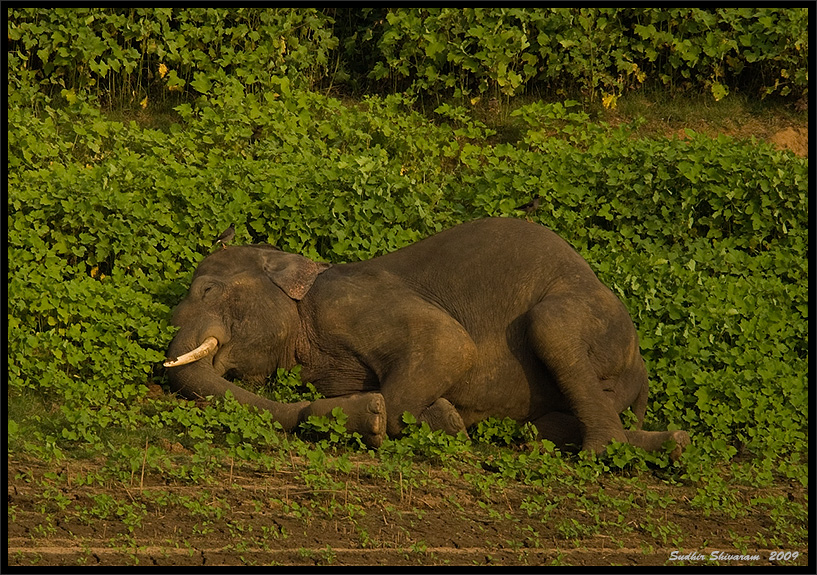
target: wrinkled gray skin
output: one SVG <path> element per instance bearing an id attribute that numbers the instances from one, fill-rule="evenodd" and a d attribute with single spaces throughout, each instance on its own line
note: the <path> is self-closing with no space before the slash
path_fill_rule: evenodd
<path id="1" fill-rule="evenodd" d="M 553 232 L 535 223 L 496 217 L 462 224 L 399 250 L 367 261 L 334 265 L 320 263 L 264 245 L 231 246 L 205 257 L 196 272 L 188 295 L 174 312 L 173 323 L 180 328 L 168 350 L 171 359 L 190 351 L 211 335 L 219 341 L 216 351 L 187 365 L 167 368 L 172 389 L 188 397 L 221 396 L 229 389 L 240 402 L 268 409 L 287 431 L 312 414 L 323 415 L 340 405 L 348 415 L 347 429 L 361 433 L 368 444 L 377 447 L 386 435 L 400 435 L 404 410 L 435 428 L 455 433 L 491 415 L 534 423 L 540 435 L 563 447 L 573 444 L 598 453 L 613 439 L 656 451 L 668 438 L 676 441 L 675 457 L 690 441 L 685 431 L 657 432 L 624 429 L 618 414 L 631 406 L 641 424 L 646 408 L 649 386 L 635 328 L 624 305 L 598 279 L 582 257 Z M 227 379 L 262 380 L 280 368 L 290 369 L 302 364 L 302 379 L 311 382 L 327 399 L 289 404 L 273 402 L 234 385 Z"/>

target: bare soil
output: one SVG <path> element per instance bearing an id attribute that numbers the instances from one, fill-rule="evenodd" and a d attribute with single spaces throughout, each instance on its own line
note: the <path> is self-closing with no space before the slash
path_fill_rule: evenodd
<path id="1" fill-rule="evenodd" d="M 735 105 L 728 109 L 732 112 L 707 113 L 705 117 L 697 118 L 693 117 L 691 112 L 673 113 L 673 104 L 657 105 L 647 99 L 636 99 L 636 103 L 630 106 L 626 112 L 616 109 L 601 111 L 599 119 L 614 126 L 623 122 L 632 122 L 634 115 L 646 116 L 646 123 L 638 133 L 658 134 L 668 137 L 686 138 L 685 130 L 689 128 L 697 132 L 713 137 L 724 135 L 743 140 L 748 140 L 752 138 L 770 143 L 778 149 L 792 151 L 796 156 L 808 157 L 808 134 L 809 128 L 808 117 L 803 115 L 798 107 L 797 114 L 785 108 L 773 109 L 760 113 L 753 113 L 743 105 Z M 650 110 L 657 106 L 660 110 Z"/>
<path id="2" fill-rule="evenodd" d="M 780 149 L 787 149 L 799 156 L 808 157 L 808 129 L 806 125 L 805 127 L 787 127 L 776 132 L 769 138 L 770 142 Z"/>
<path id="3" fill-rule="evenodd" d="M 405 487 L 399 478 L 388 480 L 364 474 L 341 475 L 342 489 L 307 490 L 289 468 L 264 473 L 245 465 L 222 470 L 208 485 L 179 484 L 152 473 L 135 473 L 130 482 L 78 485 L 98 465 L 87 462 L 51 464 L 8 457 L 8 561 L 10 566 L 111 566 L 124 565 L 157 566 L 266 565 L 334 566 L 397 565 L 673 565 L 672 555 L 698 554 L 683 564 L 702 565 L 713 551 L 736 555 L 758 555 L 757 559 L 720 560 L 720 565 L 808 565 L 808 543 L 797 549 L 762 548 L 753 541 L 774 529 L 768 513 L 732 518 L 727 514 L 705 513 L 688 505 L 697 492 L 694 485 L 670 485 L 658 478 L 639 476 L 640 486 L 661 496 L 672 495 L 672 506 L 639 506 L 643 493 L 632 493 L 636 506 L 623 510 L 603 509 L 593 518 L 586 505 L 561 504 L 543 514 L 526 512 L 522 503 L 528 496 L 542 495 L 544 490 L 514 482 L 489 494 L 479 493 L 472 482 L 433 465 L 423 464 L 423 487 Z M 748 505 L 751 498 L 781 495 L 807 506 L 807 489 L 793 483 L 767 490 L 735 486 L 734 497 Z M 633 481 L 612 474 L 601 478 L 586 494 L 593 500 L 606 495 L 621 500 L 628 498 Z M 798 551 L 795 561 L 769 562 L 772 551 Z M 573 501 L 566 491 L 549 490 L 547 499 Z M 106 513 L 98 511 L 104 501 L 113 501 Z"/>
<path id="4" fill-rule="evenodd" d="M 801 127 L 789 126 L 769 133 L 767 129 L 767 134 L 763 139 L 774 145 L 778 149 L 792 151 L 796 156 L 808 157 L 808 127 Z M 721 133 L 738 137 L 747 137 L 746 134 L 756 135 L 759 130 L 746 129 L 727 131 L 721 131 L 704 128 L 704 133 L 708 132 L 714 135 Z M 677 131 L 677 136 L 682 139 L 686 137 L 685 129 L 681 129 Z"/>

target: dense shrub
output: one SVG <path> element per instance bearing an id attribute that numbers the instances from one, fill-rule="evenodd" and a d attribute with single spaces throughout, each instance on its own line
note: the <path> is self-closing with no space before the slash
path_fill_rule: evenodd
<path id="1" fill-rule="evenodd" d="M 485 93 L 513 95 L 529 88 L 549 91 L 581 89 L 590 99 L 603 94 L 613 97 L 646 84 L 659 88 L 709 90 L 717 100 L 726 95 L 731 85 L 764 95 L 776 92 L 783 95 L 808 91 L 808 13 L 806 8 L 473 8 L 369 9 L 380 17 L 374 20 L 370 12 L 364 22 L 375 31 L 360 29 L 346 32 L 359 45 L 374 48 L 379 56 L 368 75 L 375 79 L 392 79 L 388 85 L 423 93 L 475 96 Z"/>
<path id="2" fill-rule="evenodd" d="M 349 104 L 308 89 L 310 75 L 320 70 L 329 54 L 325 13 L 310 11 L 136 10 L 13 10 L 10 20 L 8 136 L 8 397 L 33 394 L 53 400 L 60 414 L 53 435 L 36 437 L 47 446 L 66 441 L 94 443 L 110 426 L 139 429 L 185 418 L 142 406 L 147 383 L 164 381 L 160 362 L 171 336 L 170 311 L 185 293 L 195 266 L 212 248 L 213 238 L 232 220 L 237 224 L 236 243 L 267 242 L 311 257 L 340 263 L 386 253 L 458 223 L 484 216 L 516 216 L 513 207 L 539 192 L 544 200 L 534 217 L 566 238 L 626 303 L 636 323 L 653 383 L 647 427 L 679 426 L 690 430 L 699 451 L 729 458 L 739 447 L 766 463 L 799 475 L 798 459 L 807 456 L 808 161 L 764 144 L 687 133 L 684 138 L 636 138 L 628 129 L 593 124 L 574 102 L 528 104 L 513 113 L 523 127 L 520 137 L 503 143 L 464 109 L 445 103 L 430 118 L 412 111 L 413 99 L 403 95 L 361 98 Z M 137 79 L 163 62 L 196 91 L 176 104 L 172 121 L 162 131 L 112 119 L 99 108 L 132 91 Z M 276 42 L 284 35 L 288 52 L 323 37 L 288 69 L 251 59 L 246 42 Z M 276 21 L 256 39 L 250 22 Z M 121 64 L 105 64 L 119 76 L 102 71 L 100 54 Z M 26 426 L 10 420 L 9 429 L 25 435 Z M 462 12 L 486 19 L 502 12 Z M 195 53 L 205 45 L 219 50 L 204 56 Z M 234 49 L 234 68 L 222 57 Z M 152 48 L 158 30 L 168 34 Z M 124 13 L 135 28 L 118 23 Z M 155 18 L 165 25 L 151 33 Z"/>
<path id="3" fill-rule="evenodd" d="M 489 215 L 513 216 L 513 207 L 537 191 L 544 197 L 537 218 L 570 241 L 629 306 L 639 330 L 654 385 L 647 425 L 661 428 L 671 423 L 691 430 L 701 442 L 720 437 L 760 454 L 784 456 L 807 448 L 807 162 L 790 154 L 725 138 L 713 140 L 690 132 L 686 139 L 635 139 L 625 130 L 593 125 L 570 104 L 532 105 L 518 112 L 530 127 L 518 144 L 486 145 L 484 128 L 461 119 L 460 125 L 439 124 L 407 111 L 401 98 L 369 99 L 354 107 L 291 86 L 281 77 L 278 92 L 258 95 L 229 80 L 196 104 L 177 107 L 182 122 L 162 132 L 106 119 L 87 103 L 41 115 L 17 107 L 9 114 L 9 388 L 47 390 L 71 404 L 98 405 L 114 411 L 144 392 L 143 382 L 162 377 L 158 364 L 170 338 L 169 311 L 184 293 L 195 265 L 210 250 L 214 236 L 230 221 L 238 222 L 237 242 L 267 241 L 324 261 L 350 261 L 391 251 L 458 222 Z M 457 117 L 455 109 L 441 108 L 441 118 Z"/>
<path id="4" fill-rule="evenodd" d="M 304 86 L 345 84 L 358 91 L 363 88 L 443 96 L 515 95 L 527 90 L 555 94 L 580 93 L 591 100 L 602 96 L 608 106 L 622 93 L 647 85 L 663 89 L 708 90 L 718 100 L 737 87 L 755 95 L 808 93 L 808 10 L 804 8 L 329 8 L 321 10 L 309 8 L 16 8 L 8 10 L 8 61 L 12 94 L 29 85 L 72 94 L 82 90 L 103 98 L 105 104 L 119 106 L 158 101 L 175 103 L 208 92 L 221 73 L 237 79 L 254 93 L 264 92 L 281 75 Z"/>
<path id="5" fill-rule="evenodd" d="M 163 100 L 182 93 L 190 95 L 209 92 L 213 79 L 223 72 L 236 78 L 253 91 L 264 90 L 272 77 L 284 76 L 307 84 L 324 75 L 329 65 L 330 54 L 337 44 L 330 27 L 330 19 L 317 9 L 249 8 L 16 8 L 9 10 L 8 33 L 9 42 L 8 55 L 11 84 L 38 86 L 52 93 L 60 88 L 73 92 L 84 91 L 103 98 L 103 103 L 117 106 L 144 101 L 146 97 Z"/>

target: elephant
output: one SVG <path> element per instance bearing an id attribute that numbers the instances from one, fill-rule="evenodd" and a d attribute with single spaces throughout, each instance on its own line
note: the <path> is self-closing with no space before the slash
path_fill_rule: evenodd
<path id="1" fill-rule="evenodd" d="M 359 433 L 367 445 L 377 448 L 386 437 L 401 436 L 404 411 L 434 429 L 456 434 L 491 416 L 533 423 L 539 436 L 561 447 L 601 453 L 613 439 L 654 451 L 674 440 L 673 458 L 691 441 L 686 431 L 642 431 L 649 384 L 635 326 L 623 303 L 597 277 L 589 265 L 562 237 L 538 223 L 498 216 L 459 224 L 395 251 L 363 261 L 338 264 L 323 263 L 264 244 L 226 246 L 205 257 L 195 271 L 189 292 L 173 312 L 172 323 L 180 329 L 169 344 L 165 365 L 171 390 L 189 398 L 223 395 L 229 390 L 239 402 L 268 410 L 285 430 L 292 430 L 311 415 L 326 415 L 339 406 L 347 413 L 347 430 Z M 311 382 L 323 398 L 286 404 L 266 399 L 229 381 L 264 381 L 279 368 L 290 369 L 300 364 L 302 380 Z M 637 417 L 637 429 L 625 429 L 619 415 L 630 407 Z"/>

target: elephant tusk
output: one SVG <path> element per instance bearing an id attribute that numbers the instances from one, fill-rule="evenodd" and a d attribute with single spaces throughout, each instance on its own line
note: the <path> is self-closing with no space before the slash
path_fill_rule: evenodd
<path id="1" fill-rule="evenodd" d="M 167 358 L 163 364 L 164 367 L 175 367 L 191 363 L 211 353 L 218 346 L 218 340 L 212 336 L 205 339 L 203 343 L 193 350 L 176 358 Z"/>

